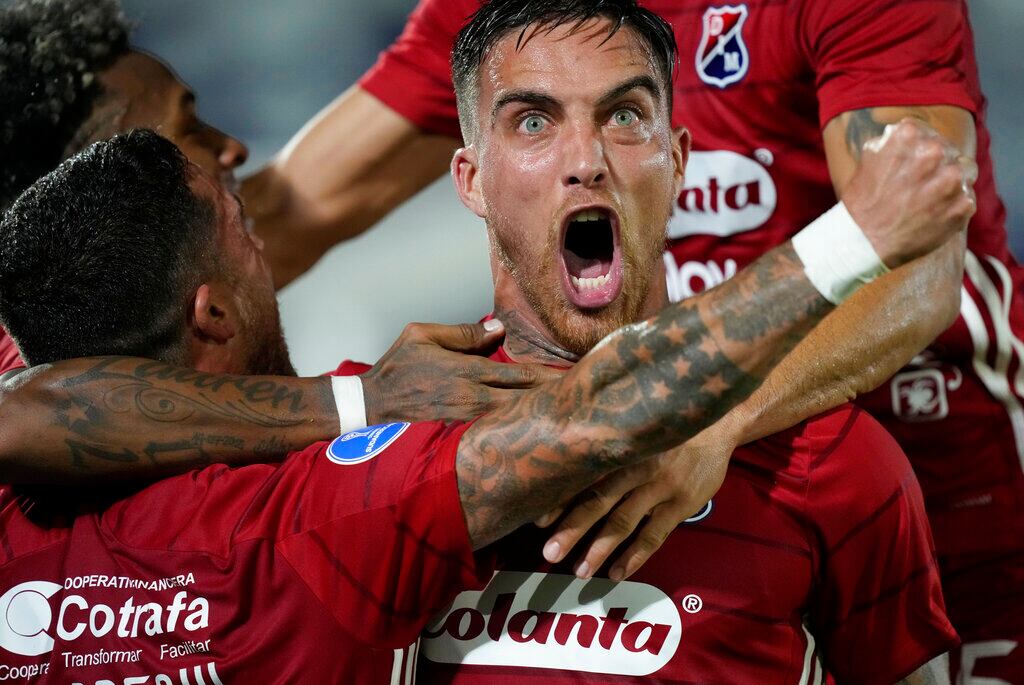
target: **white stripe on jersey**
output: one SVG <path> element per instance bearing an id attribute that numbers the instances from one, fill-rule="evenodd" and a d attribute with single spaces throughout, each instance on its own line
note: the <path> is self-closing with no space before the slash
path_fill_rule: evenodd
<path id="1" fill-rule="evenodd" d="M 392 673 L 391 676 L 391 685 L 402 685 L 401 680 L 402 667 L 404 660 L 404 649 L 395 649 L 394 652 Z"/>
<path id="2" fill-rule="evenodd" d="M 973 366 L 979 378 L 991 394 L 1003 404 L 1009 416 L 1022 469 L 1024 469 L 1024 409 L 1011 388 L 1008 376 L 1008 367 L 1014 350 L 1021 356 L 1020 362 L 1024 365 L 1024 344 L 1014 336 L 1009 323 L 1009 309 L 1012 296 L 1009 274 L 1001 263 L 990 257 L 989 261 L 1000 275 L 1004 288 L 1003 296 L 985 272 L 978 258 L 971 252 L 967 250 L 965 261 L 965 273 L 981 295 L 985 307 L 991 318 L 996 338 L 996 353 L 995 366 L 990 366 L 987 360 L 990 341 L 981 310 L 966 289 L 962 289 L 961 312 L 970 333 L 974 348 Z M 1019 393 L 1024 387 L 1024 380 L 1019 369 L 1015 383 L 1016 389 Z"/>

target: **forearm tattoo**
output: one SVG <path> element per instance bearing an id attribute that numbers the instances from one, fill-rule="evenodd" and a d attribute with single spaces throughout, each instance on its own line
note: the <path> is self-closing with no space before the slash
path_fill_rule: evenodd
<path id="1" fill-rule="evenodd" d="M 882 135 L 887 125 L 896 122 L 891 120 L 880 120 L 876 108 L 865 108 L 844 113 L 841 120 L 846 124 L 845 136 L 848 149 L 852 157 L 859 162 L 862 155 L 864 143 Z M 917 118 L 934 127 L 936 123 L 934 116 L 927 107 L 901 107 L 900 111 L 901 119 L 906 117 Z"/>
<path id="2" fill-rule="evenodd" d="M 527 393 L 503 409 L 481 418 L 467 433 L 459 452 L 460 495 L 475 544 L 492 541 L 576 493 L 607 472 L 677 445 L 704 428 L 750 394 L 769 371 L 832 307 L 807 280 L 800 260 L 788 244 L 769 253 L 734 278 L 704 294 L 669 307 L 650 320 L 622 328 L 605 339 L 559 382 Z"/>
<path id="3" fill-rule="evenodd" d="M 45 367 L 28 372 L 37 379 L 3 391 L 26 405 L 44 407 L 50 418 L 44 425 L 19 426 L 21 430 L 29 429 L 35 440 L 29 446 L 35 461 L 17 468 L 16 472 L 53 471 L 83 472 L 97 468 L 104 473 L 118 473 L 121 464 L 127 477 L 146 477 L 145 466 L 176 470 L 236 458 L 280 456 L 288 450 L 305 446 L 319 437 L 317 428 L 334 412 L 329 383 L 321 379 L 250 377 L 204 373 L 156 362 L 119 357 L 110 357 L 65 363 L 82 370 L 68 377 L 53 375 L 67 372 Z"/>

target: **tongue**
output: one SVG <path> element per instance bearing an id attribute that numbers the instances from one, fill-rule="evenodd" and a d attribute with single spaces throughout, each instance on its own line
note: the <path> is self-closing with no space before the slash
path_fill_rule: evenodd
<path id="1" fill-rule="evenodd" d="M 594 278 L 607 274 L 611 266 L 611 261 L 597 258 L 582 257 L 571 250 L 564 250 L 564 258 L 567 269 L 570 275 L 580 278 Z"/>

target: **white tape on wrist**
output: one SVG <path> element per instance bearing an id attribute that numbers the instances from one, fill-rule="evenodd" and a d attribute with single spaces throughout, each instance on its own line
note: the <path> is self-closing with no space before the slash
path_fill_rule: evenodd
<path id="1" fill-rule="evenodd" d="M 870 242 L 848 211 L 844 204 L 840 202 L 793 237 L 792 244 L 803 265 L 807 277 L 819 292 L 830 302 L 838 305 L 863 285 L 868 283 L 889 270 L 875 251 Z"/>
<path id="2" fill-rule="evenodd" d="M 332 387 L 339 419 L 340 431 L 342 435 L 351 431 L 367 427 L 367 422 L 365 408 L 365 403 L 361 379 L 356 376 L 331 376 Z"/>

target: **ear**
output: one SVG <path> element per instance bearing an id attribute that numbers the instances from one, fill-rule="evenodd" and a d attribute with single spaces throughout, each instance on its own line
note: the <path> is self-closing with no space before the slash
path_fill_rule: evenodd
<path id="1" fill-rule="evenodd" d="M 470 145 L 456 151 L 451 163 L 451 175 L 454 182 L 456 191 L 464 206 L 481 218 L 486 218 L 486 206 L 481 194 L 479 187 L 478 160 L 479 156 L 475 145 Z"/>
<path id="2" fill-rule="evenodd" d="M 225 291 L 217 285 L 202 284 L 197 291 L 194 302 L 192 322 L 193 334 L 202 341 L 222 345 L 227 343 L 236 333 L 236 327 L 233 315 L 233 309 L 229 308 L 230 299 Z"/>
<path id="3" fill-rule="evenodd" d="M 675 197 L 679 196 L 683 190 L 685 179 L 685 169 L 689 157 L 691 142 L 690 134 L 685 127 L 673 129 L 673 154 L 676 189 Z"/>

